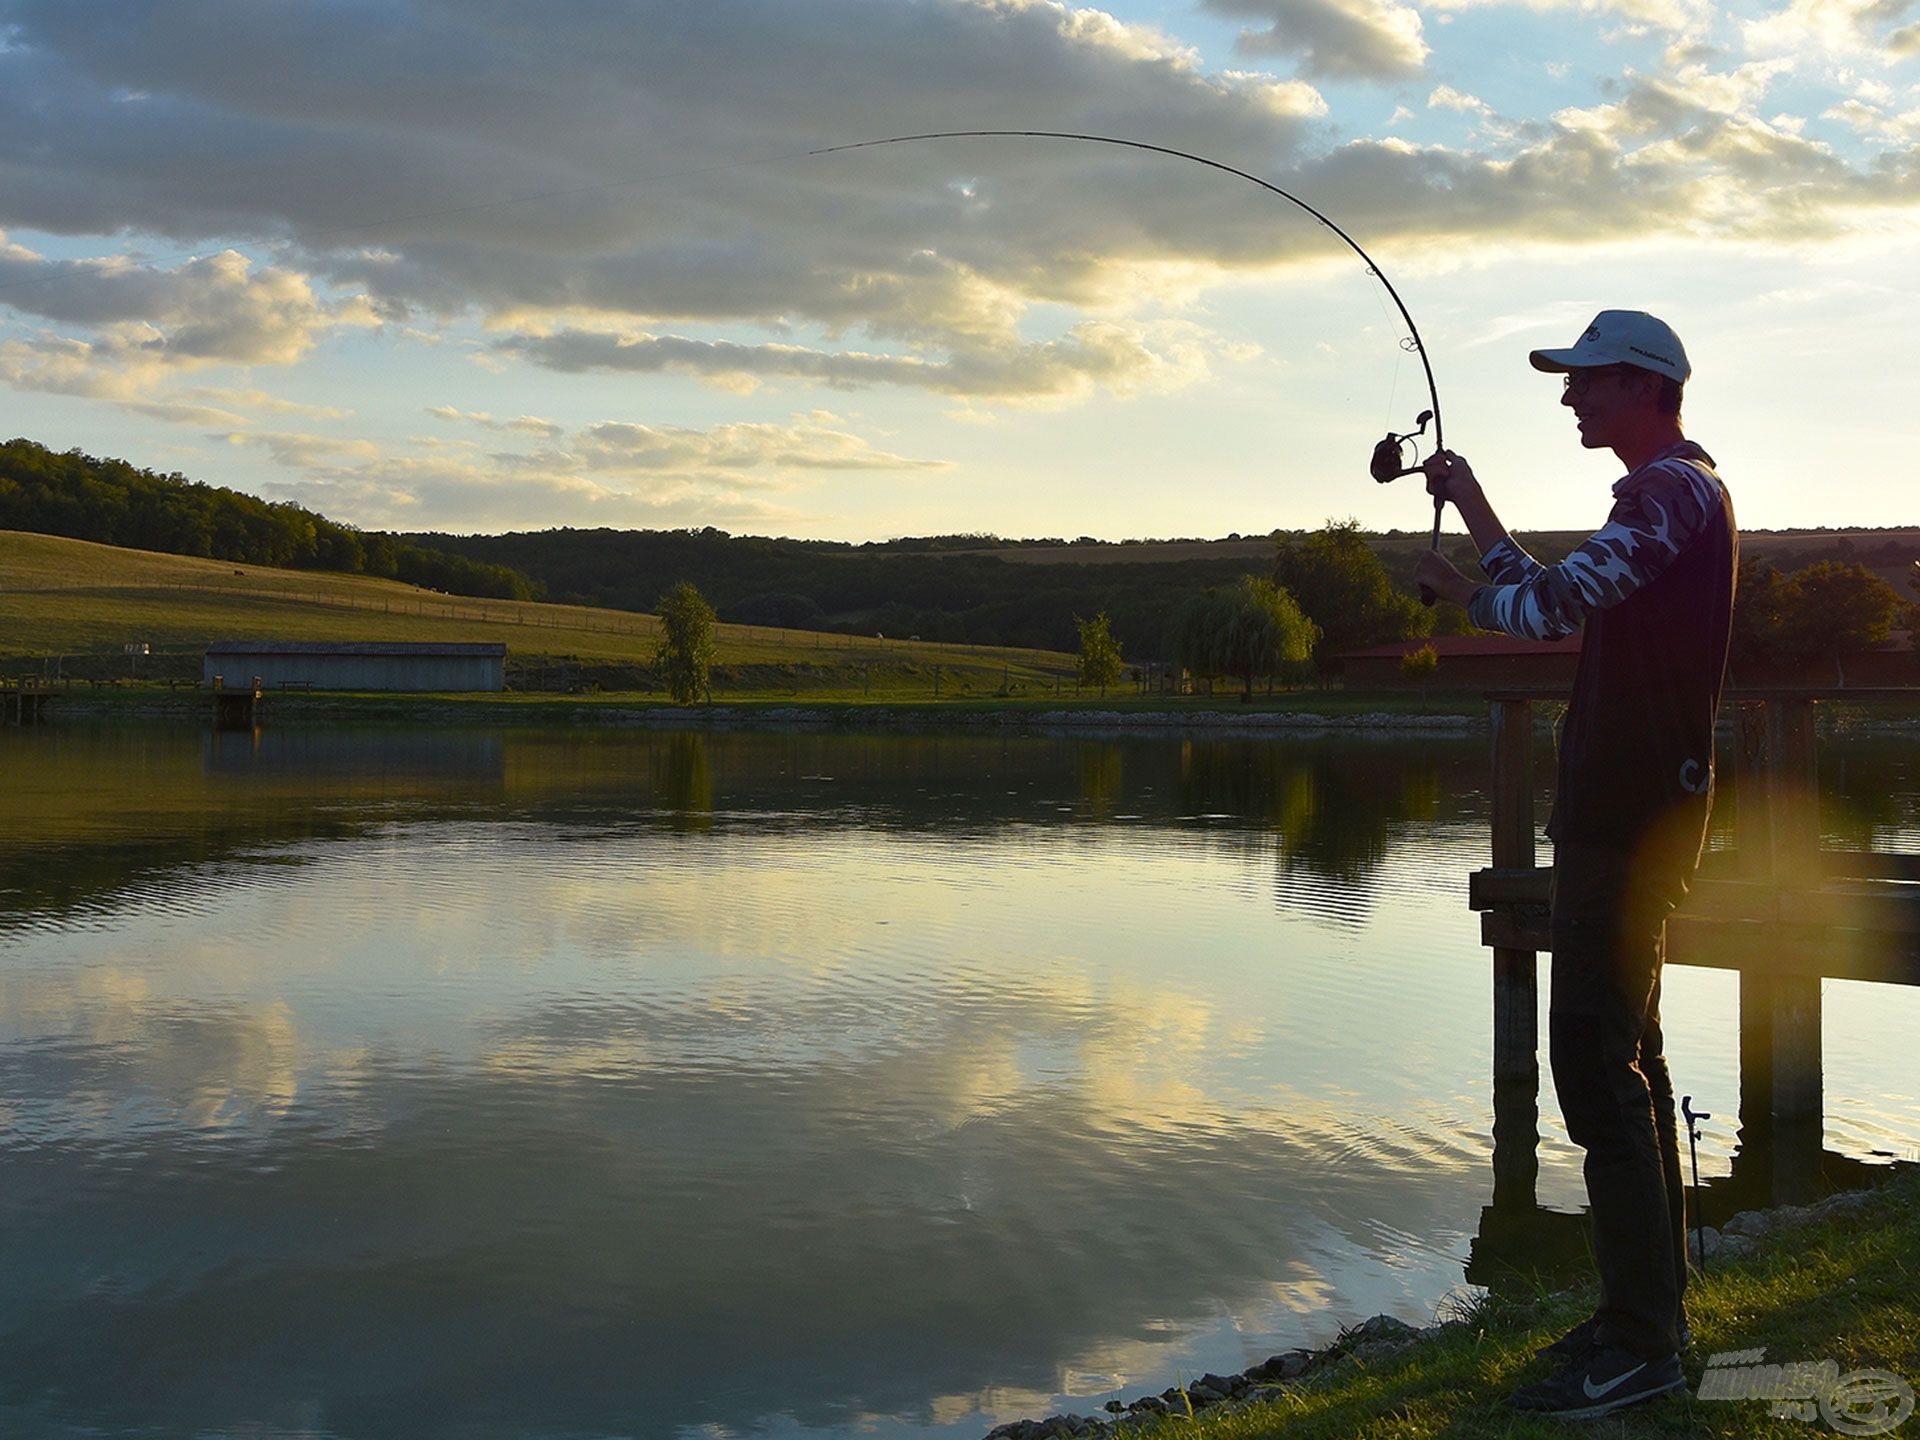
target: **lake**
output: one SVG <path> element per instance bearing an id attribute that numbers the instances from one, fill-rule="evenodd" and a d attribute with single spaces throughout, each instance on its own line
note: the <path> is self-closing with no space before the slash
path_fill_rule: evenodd
<path id="1" fill-rule="evenodd" d="M 759 733 L 272 730 L 256 735 L 52 727 L 0 737 L 0 1433 L 24 1436 L 472 1437 L 957 1435 L 1233 1369 L 1383 1310 L 1423 1324 L 1457 1291 L 1490 1189 L 1490 970 L 1465 887 L 1488 852 L 1485 738 L 1205 738 Z M 1827 983 L 1827 1148 L 1870 1164 L 1920 1155 L 1920 1077 L 1905 1056 L 1920 1022 L 1914 990 Z M 1674 967 L 1664 1002 L 1676 1084 L 1709 1111 L 1701 1174 L 1724 1177 L 1737 1150 L 1737 989 L 1732 975 Z M 1911 742 L 1846 739 L 1822 751 L 1831 844 L 1910 851 L 1920 839 L 1920 765 Z M 1541 1202 L 1576 1213 L 1584 1192 L 1548 1086 L 1542 1096 Z"/>

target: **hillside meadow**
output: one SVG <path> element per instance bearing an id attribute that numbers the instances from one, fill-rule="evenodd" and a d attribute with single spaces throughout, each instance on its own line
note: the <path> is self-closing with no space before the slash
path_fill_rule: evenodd
<path id="1" fill-rule="evenodd" d="M 211 641 L 240 639 L 493 643 L 508 645 L 510 684 L 517 675 L 532 688 L 613 688 L 622 678 L 636 689 L 661 635 L 657 617 L 613 609 L 448 596 L 394 581 L 324 572 L 282 570 L 128 549 L 45 535 L 0 530 L 0 674 L 37 674 L 56 662 L 67 672 L 198 678 L 200 650 Z M 937 669 L 943 694 L 1049 691 L 1072 682 L 1075 657 L 1055 652 L 855 636 L 722 623 L 717 628 L 719 682 L 737 693 L 932 694 Z M 138 663 L 125 656 L 128 644 L 147 644 L 153 654 Z"/>

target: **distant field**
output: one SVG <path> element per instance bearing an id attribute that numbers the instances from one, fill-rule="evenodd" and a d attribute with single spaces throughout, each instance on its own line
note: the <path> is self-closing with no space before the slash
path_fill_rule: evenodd
<path id="1" fill-rule="evenodd" d="M 321 572 L 287 571 L 126 549 L 30 533 L 0 531 L 0 671 L 18 671 L 51 657 L 119 656 L 130 643 L 148 643 L 157 656 L 196 653 L 210 641 L 242 639 L 506 643 L 512 665 L 560 667 L 636 667 L 648 663 L 660 635 L 657 618 L 618 610 L 445 596 L 388 580 Z M 878 694 L 931 691 L 936 667 L 942 674 L 942 693 L 982 693 L 1009 684 L 1031 692 L 1072 674 L 1074 657 L 1046 651 L 940 644 L 723 624 L 718 627 L 718 664 L 741 671 L 740 683 L 771 693 L 849 689 Z"/>

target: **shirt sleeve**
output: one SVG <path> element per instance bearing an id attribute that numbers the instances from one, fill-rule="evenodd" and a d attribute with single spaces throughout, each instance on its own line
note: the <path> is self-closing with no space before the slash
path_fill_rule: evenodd
<path id="1" fill-rule="evenodd" d="M 1495 585 L 1513 585 L 1525 582 L 1541 570 L 1541 565 L 1511 535 L 1507 535 L 1493 545 L 1479 560 L 1481 569 Z"/>
<path id="2" fill-rule="evenodd" d="M 1553 641 L 1575 633 L 1592 610 L 1617 606 L 1665 571 L 1723 505 L 1719 484 L 1707 471 L 1686 462 L 1670 462 L 1650 471 L 1619 495 L 1607 523 L 1556 565 L 1541 565 L 1509 540 L 1495 545 L 1481 562 L 1493 583 L 1476 590 L 1468 609 L 1475 626 L 1525 638 Z"/>

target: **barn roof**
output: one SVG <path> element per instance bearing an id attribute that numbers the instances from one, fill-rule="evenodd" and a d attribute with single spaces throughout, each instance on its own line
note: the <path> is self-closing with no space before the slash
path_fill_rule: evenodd
<path id="1" fill-rule="evenodd" d="M 504 657 L 508 651 L 505 643 L 358 642 L 236 640 L 212 642 L 206 648 L 206 655 L 323 655 L 416 658 L 443 657 Z"/>

